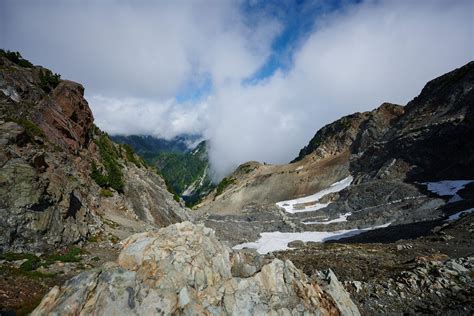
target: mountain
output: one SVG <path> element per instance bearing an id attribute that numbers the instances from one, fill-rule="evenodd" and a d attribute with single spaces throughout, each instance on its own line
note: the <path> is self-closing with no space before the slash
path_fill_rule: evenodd
<path id="1" fill-rule="evenodd" d="M 163 179 L 126 145 L 116 144 L 94 124 L 92 113 L 84 97 L 84 89 L 80 84 L 62 79 L 45 68 L 33 65 L 16 53 L 0 50 L 0 291 L 0 314 L 25 314 L 40 315 L 60 313 L 81 314 L 206 314 L 274 313 L 278 311 L 334 314 L 347 310 L 357 312 L 357 308 L 333 273 L 328 275 L 327 282 L 332 286 L 319 287 L 289 261 L 265 259 L 255 253 L 233 252 L 216 238 L 213 230 L 184 220 L 194 220 L 194 216 L 174 200 Z M 200 160 L 208 156 L 203 143 L 188 154 Z"/>
<path id="2" fill-rule="evenodd" d="M 216 234 L 236 249 L 251 248 L 261 253 L 272 253 L 280 258 L 289 258 L 301 269 L 317 279 L 319 269 L 330 267 L 346 282 L 360 309 L 366 313 L 463 313 L 474 310 L 473 298 L 468 287 L 473 278 L 467 274 L 474 269 L 473 245 L 474 205 L 474 61 L 428 82 L 419 95 L 405 106 L 384 103 L 373 111 L 351 114 L 321 128 L 289 165 L 270 165 L 253 162 L 243 164 L 223 181 L 196 207 L 202 223 L 216 230 Z M 439 285 L 439 282 L 451 282 L 455 288 Z M 462 274 L 461 279 L 451 278 L 450 274 Z M 370 299 L 370 295 L 377 295 L 377 300 Z"/>
<path id="3" fill-rule="evenodd" d="M 199 206 L 203 210 L 213 212 L 214 209 L 231 214 L 245 209 L 246 205 L 257 204 L 263 205 L 319 191 L 348 175 L 350 163 L 349 159 L 356 143 L 363 147 L 375 142 L 378 136 L 386 132 L 404 112 L 403 106 L 386 103 L 372 111 L 346 116 L 324 127 L 316 133 L 314 137 L 305 148 L 301 150 L 300 155 L 291 164 L 283 165 L 272 165 L 255 162 L 248 162 L 238 167 L 235 172 L 227 177 L 233 183 L 220 192 L 217 190 L 206 198 Z"/>
<path id="4" fill-rule="evenodd" d="M 278 166 L 248 161 L 227 177 L 191 212 L 174 199 L 162 177 L 126 144 L 117 144 L 96 127 L 81 84 L 61 79 L 59 75 L 25 60 L 17 53 L 0 50 L 0 260 L 0 314 L 116 314 L 135 315 L 148 314 L 271 315 L 449 314 L 471 315 L 474 311 L 473 283 L 474 185 L 473 147 L 474 61 L 429 82 L 417 97 L 404 106 L 385 103 L 372 111 L 346 116 L 320 129 L 292 163 Z M 187 178 L 185 158 L 175 159 L 166 152 L 161 161 L 163 168 L 186 180 L 184 193 L 194 192 L 205 177 Z M 203 161 L 207 156 L 205 142 L 196 148 L 178 155 L 188 155 Z M 195 168 L 204 175 L 208 173 L 202 164 Z"/>
<path id="5" fill-rule="evenodd" d="M 163 152 L 155 156 L 154 163 L 157 167 L 171 188 L 173 192 L 175 192 L 183 198 L 188 206 L 192 206 L 215 187 L 211 180 L 209 173 L 209 165 L 206 141 L 202 141 L 193 150 L 182 153 L 172 152 Z"/>
<path id="6" fill-rule="evenodd" d="M 207 141 L 201 141 L 194 148 L 193 146 L 200 138 L 200 136 L 194 135 L 180 135 L 171 140 L 160 139 L 152 136 L 145 136 L 132 135 L 128 136 L 112 136 L 113 140 L 121 144 L 125 144 L 130 146 L 151 165 L 158 169 L 165 180 L 170 191 L 183 198 L 187 206 L 192 206 L 199 201 L 215 187 L 209 175 L 209 164 L 207 150 Z"/>
<path id="7" fill-rule="evenodd" d="M 110 139 L 119 144 L 127 144 L 131 146 L 137 154 L 144 158 L 147 162 L 152 163 L 155 157 L 162 152 L 172 152 L 183 153 L 189 151 L 192 146 L 202 138 L 198 135 L 183 135 L 179 135 L 174 138 L 169 140 L 148 135 L 130 135 L 126 136 L 122 135 L 112 135 Z"/>

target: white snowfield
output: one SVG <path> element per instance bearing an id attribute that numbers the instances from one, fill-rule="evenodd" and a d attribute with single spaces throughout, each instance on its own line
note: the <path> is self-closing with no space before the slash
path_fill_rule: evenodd
<path id="1" fill-rule="evenodd" d="M 340 181 L 333 184 L 328 188 L 311 195 L 291 200 L 281 201 L 276 203 L 277 206 L 284 208 L 286 212 L 294 214 L 294 213 L 315 211 L 323 208 L 329 205 L 331 203 L 317 203 L 321 198 L 331 193 L 339 192 L 349 186 L 353 180 L 353 176 L 348 176 L 348 177 Z"/>
<path id="2" fill-rule="evenodd" d="M 361 229 L 342 230 L 330 232 L 313 232 L 309 231 L 305 232 L 288 233 L 276 232 L 265 232 L 260 234 L 261 238 L 257 241 L 244 243 L 234 246 L 233 249 L 237 250 L 247 248 L 251 248 L 256 249 L 258 253 L 265 254 L 273 251 L 277 251 L 291 249 L 288 245 L 288 243 L 298 240 L 306 242 L 310 241 L 315 242 L 324 242 L 330 240 L 337 240 L 343 238 L 350 237 L 375 229 L 388 227 L 391 223 L 387 223 L 387 224 Z"/>
<path id="3" fill-rule="evenodd" d="M 338 218 L 331 220 L 321 221 L 317 221 L 303 222 L 303 224 L 307 225 L 314 224 L 318 224 L 325 225 L 333 223 L 346 222 L 348 217 L 353 214 L 351 213 L 353 212 L 347 212 L 349 213 L 341 214 Z"/>
<path id="4" fill-rule="evenodd" d="M 474 182 L 474 180 L 442 180 L 444 181 L 432 182 L 426 182 L 422 184 L 427 185 L 427 189 L 432 192 L 440 196 L 453 196 L 447 203 L 451 203 L 459 201 L 463 199 L 456 193 L 465 187 L 468 183 Z"/>
<path id="5" fill-rule="evenodd" d="M 470 208 L 470 209 L 465 210 L 454 214 L 448 217 L 449 218 L 445 220 L 447 221 L 453 221 L 458 219 L 464 214 L 474 213 L 474 208 Z"/>

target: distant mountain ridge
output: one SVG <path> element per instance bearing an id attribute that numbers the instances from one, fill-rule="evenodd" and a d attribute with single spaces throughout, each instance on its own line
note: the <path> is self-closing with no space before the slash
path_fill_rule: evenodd
<path id="1" fill-rule="evenodd" d="M 199 135 L 193 135 L 183 134 L 169 140 L 147 135 L 136 135 L 122 136 L 116 135 L 111 137 L 115 142 L 131 146 L 137 154 L 144 158 L 150 165 L 154 166 L 159 170 L 166 182 L 169 190 L 184 199 L 188 206 L 192 206 L 199 201 L 215 187 L 209 175 L 209 165 L 207 147 L 207 141 L 202 141 L 195 145 L 202 137 Z"/>
<path id="2" fill-rule="evenodd" d="M 114 135 L 110 138 L 115 142 L 121 144 L 127 144 L 131 146 L 137 154 L 144 158 L 147 162 L 151 163 L 154 158 L 161 152 L 177 152 L 184 153 L 195 148 L 196 146 L 202 138 L 200 135 L 194 135 L 182 134 L 170 139 L 161 138 L 149 135 Z"/>

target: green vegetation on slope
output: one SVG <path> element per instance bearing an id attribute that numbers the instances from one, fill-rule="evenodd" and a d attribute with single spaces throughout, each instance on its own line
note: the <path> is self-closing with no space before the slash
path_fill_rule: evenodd
<path id="1" fill-rule="evenodd" d="M 112 142 L 106 134 L 102 134 L 97 138 L 95 142 L 99 150 L 99 153 L 101 157 L 102 163 L 105 169 L 105 174 L 100 171 L 98 167 L 94 162 L 92 165 L 92 169 L 91 176 L 99 186 L 106 188 L 110 187 L 121 193 L 123 192 L 124 183 L 123 178 L 122 167 L 119 162 L 120 154 Z"/>
<path id="2" fill-rule="evenodd" d="M 133 163 L 139 168 L 140 168 L 145 165 L 144 161 L 140 161 L 140 159 L 137 159 L 134 152 L 133 148 L 129 145 L 127 144 L 123 144 L 121 145 L 125 151 L 125 155 L 127 160 Z"/>
<path id="3" fill-rule="evenodd" d="M 236 179 L 228 177 L 223 178 L 225 179 L 220 180 L 222 181 L 218 184 L 216 191 L 216 196 L 222 194 L 228 186 L 235 183 L 236 181 Z"/>
<path id="4" fill-rule="evenodd" d="M 173 191 L 179 194 L 183 193 L 186 188 L 200 178 L 207 166 L 207 162 L 200 159 L 189 153 L 163 152 L 156 157 L 156 163 L 162 175 Z"/>
<path id="5" fill-rule="evenodd" d="M 19 52 L 15 52 L 7 50 L 0 49 L 0 56 L 8 59 L 12 62 L 19 66 L 29 68 L 33 67 L 33 64 L 27 60 L 23 58 Z"/>
<path id="6" fill-rule="evenodd" d="M 40 72 L 40 85 L 41 89 L 47 93 L 51 92 L 59 83 L 61 79 L 59 78 L 61 77 L 58 73 L 53 74 L 50 70 L 46 69 L 45 69 Z"/>
<path id="7" fill-rule="evenodd" d="M 90 174 L 93 179 L 102 189 L 99 194 L 104 197 L 110 197 L 114 194 L 107 189 L 111 188 L 120 193 L 123 193 L 124 184 L 121 159 L 133 163 L 139 168 L 146 167 L 146 162 L 140 157 L 135 154 L 133 148 L 126 144 L 118 145 L 113 142 L 106 133 L 102 133 L 96 126 L 94 132 L 99 135 L 95 140 L 100 156 L 103 168 L 93 161 Z"/>
<path id="8" fill-rule="evenodd" d="M 42 129 L 40 127 L 30 120 L 24 118 L 16 119 L 11 118 L 8 120 L 10 120 L 22 126 L 25 130 L 26 134 L 30 139 L 34 139 L 34 137 L 38 137 L 42 138 L 44 137 L 44 133 Z"/>

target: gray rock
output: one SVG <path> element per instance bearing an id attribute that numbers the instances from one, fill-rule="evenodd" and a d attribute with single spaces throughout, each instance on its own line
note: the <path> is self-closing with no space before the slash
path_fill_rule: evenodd
<path id="1" fill-rule="evenodd" d="M 123 248 L 116 263 L 109 263 L 98 269 L 83 273 L 67 282 L 61 287 L 54 287 L 43 299 L 40 305 L 33 311 L 32 315 L 43 315 L 47 314 L 104 315 L 182 314 L 189 315 L 203 314 L 218 315 L 289 315 L 302 314 L 307 315 L 336 314 L 340 310 L 343 314 L 348 311 L 355 315 L 357 310 L 347 296 L 343 296 L 338 280 L 332 273 L 330 287 L 337 296 L 337 307 L 317 285 L 309 281 L 307 277 L 290 262 L 276 259 L 262 266 L 260 271 L 249 277 L 233 277 L 231 271 L 232 265 L 229 254 L 230 250 L 216 239 L 212 230 L 201 225 L 195 226 L 187 221 L 169 226 L 158 231 L 136 234 L 125 240 Z M 246 262 L 243 258 L 234 261 Z"/>
<path id="2" fill-rule="evenodd" d="M 323 272 L 324 277 L 327 284 L 323 286 L 324 290 L 331 295 L 335 302 L 342 315 L 361 315 L 357 307 L 351 299 L 349 293 L 345 290 L 344 286 L 340 283 L 336 276 L 331 269 L 326 270 L 328 271 Z"/>

